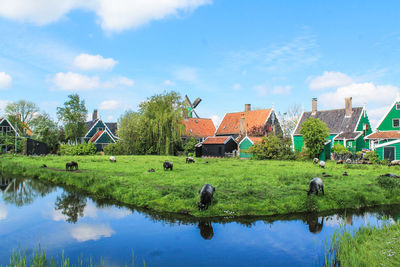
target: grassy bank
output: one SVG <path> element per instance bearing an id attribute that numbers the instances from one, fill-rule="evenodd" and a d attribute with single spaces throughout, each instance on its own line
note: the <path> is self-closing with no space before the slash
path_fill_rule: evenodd
<path id="1" fill-rule="evenodd" d="M 369 226 L 360 228 L 353 236 L 348 230 L 344 229 L 342 232 L 334 234 L 331 240 L 331 246 L 326 256 L 326 266 L 340 266 L 344 267 L 351 266 L 400 266 L 400 224 L 384 224 L 381 228 Z"/>
<path id="2" fill-rule="evenodd" d="M 42 157 L 28 157 L 4 155 L 0 159 L 1 171 L 16 175 L 20 175 L 72 186 L 82 189 L 98 198 L 107 198 L 157 211 L 185 213 L 197 216 L 229 216 L 285 214 L 312 211 L 323 211 L 350 208 L 357 208 L 387 204 L 400 204 L 400 190 L 397 184 L 393 185 L 392 180 L 379 184 L 377 177 L 382 174 L 390 172 L 400 173 L 400 167 L 391 167 L 376 165 L 337 165 L 333 162 L 328 162 L 325 171 L 310 162 L 280 161 L 264 161 L 229 159 L 197 159 L 195 164 L 185 164 L 185 157 L 153 156 L 118 156 L 116 164 L 109 162 L 107 156 L 87 156 L 65 157 L 54 156 Z M 197 204 L 199 200 L 198 191 L 204 183 L 209 183 L 216 187 L 213 203 L 207 211 L 198 211 Z M 307 197 L 308 184 L 311 178 L 320 175 L 324 171 L 332 177 L 322 178 L 325 185 L 325 195 Z M 73 160 L 79 163 L 79 172 L 65 172 L 65 163 Z M 164 160 L 174 161 L 174 171 L 164 171 L 162 167 Z M 350 176 L 341 176 L 345 170 Z M 48 168 L 39 168 L 43 164 L 47 164 Z M 154 168 L 156 172 L 148 172 L 149 168 Z"/>

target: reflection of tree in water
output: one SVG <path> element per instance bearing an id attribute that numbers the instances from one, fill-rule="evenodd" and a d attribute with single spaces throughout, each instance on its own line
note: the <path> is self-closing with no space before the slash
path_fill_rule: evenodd
<path id="1" fill-rule="evenodd" d="M 211 222 L 207 221 L 199 221 L 198 227 L 200 230 L 200 234 L 203 238 L 203 239 L 207 240 L 211 240 L 212 239 L 214 235 L 213 228 Z"/>
<path id="2" fill-rule="evenodd" d="M 17 206 L 22 206 L 30 204 L 37 198 L 46 196 L 49 193 L 55 190 L 55 187 L 53 186 L 36 181 L 27 179 L 8 179 L 8 185 L 4 188 L 3 192 L 3 196 L 4 202 L 9 204 L 13 204 Z"/>
<path id="3" fill-rule="evenodd" d="M 83 217 L 84 215 L 84 209 L 86 205 L 87 201 L 86 197 L 74 192 L 72 193 L 67 192 L 63 192 L 60 198 L 59 196 L 58 196 L 55 203 L 55 209 L 61 211 L 61 213 L 67 217 L 66 221 L 70 223 L 76 223 L 78 220 L 78 216 Z"/>

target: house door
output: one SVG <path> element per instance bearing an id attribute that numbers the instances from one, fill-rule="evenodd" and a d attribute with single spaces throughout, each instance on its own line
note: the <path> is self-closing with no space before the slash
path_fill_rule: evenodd
<path id="1" fill-rule="evenodd" d="M 384 147 L 383 150 L 384 157 L 382 158 L 387 159 L 391 161 L 395 159 L 395 148 L 393 147 Z"/>

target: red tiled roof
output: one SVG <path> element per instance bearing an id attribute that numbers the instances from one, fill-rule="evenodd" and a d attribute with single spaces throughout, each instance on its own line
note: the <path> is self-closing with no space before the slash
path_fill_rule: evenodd
<path id="1" fill-rule="evenodd" d="M 255 144 L 261 143 L 261 142 L 263 138 L 264 137 L 252 137 L 248 136 L 249 139 Z"/>
<path id="2" fill-rule="evenodd" d="M 213 122 L 211 119 L 207 119 L 201 118 L 202 119 L 196 118 L 188 118 L 183 120 L 186 127 L 186 131 L 185 136 L 189 136 L 198 137 L 204 138 L 209 136 L 213 136 L 216 130 Z"/>
<path id="3" fill-rule="evenodd" d="M 209 137 L 202 143 L 205 144 L 224 144 L 230 136 L 225 136 L 227 137 Z"/>
<path id="4" fill-rule="evenodd" d="M 94 143 L 98 138 L 104 131 L 100 131 L 96 132 L 96 133 L 89 141 L 89 142 Z"/>
<path id="5" fill-rule="evenodd" d="M 264 109 L 262 110 L 257 110 L 244 112 L 228 113 L 226 114 L 217 131 L 215 135 L 234 134 L 240 134 L 240 119 L 243 113 L 245 120 L 245 124 L 247 133 L 254 127 L 263 126 L 270 114 L 271 109 Z"/>
<path id="6" fill-rule="evenodd" d="M 369 135 L 368 135 L 366 139 L 400 139 L 400 135 L 399 131 L 381 131 L 373 133 Z"/>

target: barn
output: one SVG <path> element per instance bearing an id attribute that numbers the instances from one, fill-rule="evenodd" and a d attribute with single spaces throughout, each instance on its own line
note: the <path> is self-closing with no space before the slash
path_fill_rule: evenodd
<path id="1" fill-rule="evenodd" d="M 201 144 L 202 150 L 202 152 L 201 152 L 203 156 L 224 157 L 226 152 L 227 153 L 232 153 L 233 151 L 238 149 L 238 145 L 234 138 L 231 136 L 226 136 L 222 137 L 209 137 Z"/>

